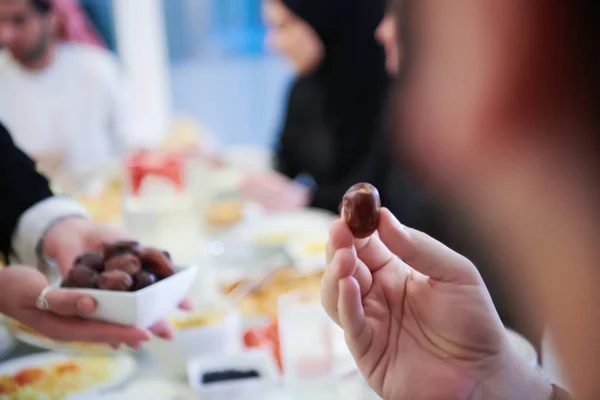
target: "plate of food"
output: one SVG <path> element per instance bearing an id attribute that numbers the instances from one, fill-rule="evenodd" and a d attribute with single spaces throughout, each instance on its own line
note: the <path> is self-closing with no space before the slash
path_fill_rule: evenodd
<path id="1" fill-rule="evenodd" d="M 265 279 L 261 280 L 259 284 L 253 287 L 251 291 L 244 298 L 239 301 L 238 305 L 244 317 L 253 319 L 267 316 L 274 317 L 277 313 L 277 301 L 280 295 L 295 291 L 305 291 L 309 292 L 320 293 L 320 284 L 323 273 L 322 269 L 308 272 L 301 271 L 291 266 L 279 268 L 273 272 Z M 221 293 L 228 297 L 238 286 L 247 284 L 249 280 L 253 280 L 254 277 L 227 282 L 223 282 L 220 287 Z"/>
<path id="2" fill-rule="evenodd" d="M 31 346 L 43 349 L 50 350 L 79 352 L 99 354 L 111 354 L 117 352 L 108 345 L 77 342 L 62 342 L 51 339 L 43 335 L 31 328 L 15 320 L 10 320 L 9 325 L 16 339 Z"/>
<path id="3" fill-rule="evenodd" d="M 49 352 L 15 359 L 0 365 L 0 399 L 7 400 L 34 400 L 83 399 L 89 396 L 119 387 L 129 380 L 137 370 L 137 363 L 131 355 L 123 354 L 114 357 L 104 356 L 71 356 L 59 353 Z"/>
<path id="4" fill-rule="evenodd" d="M 335 218 L 335 215 L 326 211 L 314 209 L 308 209 L 293 212 L 271 213 L 264 214 L 257 217 L 248 219 L 234 229 L 231 233 L 230 239 L 250 244 L 252 247 L 264 249 L 282 248 L 294 238 L 309 233 L 318 233 L 326 235 L 329 231 L 329 227 Z"/>

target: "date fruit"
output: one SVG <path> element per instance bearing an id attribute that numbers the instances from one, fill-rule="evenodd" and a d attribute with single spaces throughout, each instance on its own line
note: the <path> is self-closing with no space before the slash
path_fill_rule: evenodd
<path id="1" fill-rule="evenodd" d="M 134 275 L 134 285 L 131 291 L 136 291 L 142 289 L 151 285 L 155 283 L 157 279 L 155 275 L 149 272 L 145 271 L 140 271 Z"/>
<path id="2" fill-rule="evenodd" d="M 159 280 L 164 279 L 173 275 L 175 271 L 170 261 L 162 251 L 154 248 L 145 248 L 140 253 L 140 260 L 141 260 L 143 269 L 154 274 Z"/>
<path id="3" fill-rule="evenodd" d="M 128 291 L 132 288 L 134 283 L 133 279 L 130 275 L 125 272 L 121 270 L 104 271 L 98 278 L 97 284 L 99 289 L 114 291 Z"/>
<path id="4" fill-rule="evenodd" d="M 71 269 L 68 275 L 63 284 L 64 287 L 77 288 L 95 288 L 97 283 L 98 277 L 98 273 L 90 267 L 82 265 L 78 265 Z"/>
<path id="5" fill-rule="evenodd" d="M 120 270 L 125 272 L 130 275 L 134 275 L 141 270 L 141 263 L 139 258 L 133 254 L 129 253 L 125 253 L 113 257 L 108 260 L 105 265 L 105 271 Z"/>
<path id="6" fill-rule="evenodd" d="M 104 268 L 105 261 L 103 255 L 99 252 L 86 252 L 75 259 L 74 263 L 74 267 L 81 266 L 89 267 L 90 268 L 97 272 L 101 272 Z"/>
<path id="7" fill-rule="evenodd" d="M 371 236 L 377 229 L 379 222 L 381 205 L 379 192 L 373 185 L 366 183 L 359 183 L 350 188 L 343 197 L 341 211 L 342 217 L 349 227 L 355 237 L 361 239 Z"/>
<path id="8" fill-rule="evenodd" d="M 141 246 L 139 242 L 135 241 L 119 241 L 114 243 L 104 244 L 103 253 L 105 259 L 109 259 L 119 255 L 126 254 L 137 254 L 141 250 Z"/>

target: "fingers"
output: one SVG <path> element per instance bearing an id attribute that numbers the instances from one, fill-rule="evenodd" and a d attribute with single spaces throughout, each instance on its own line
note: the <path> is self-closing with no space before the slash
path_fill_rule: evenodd
<path id="1" fill-rule="evenodd" d="M 382 208 L 378 232 L 382 243 L 393 253 L 415 270 L 433 279 L 443 282 L 470 285 L 481 284 L 481 279 L 474 265 L 467 259 L 434 239 L 423 233 L 404 226 L 397 220 L 389 210 Z M 367 256 L 361 252 L 360 257 Z"/>
<path id="2" fill-rule="evenodd" d="M 172 325 L 167 321 L 160 321 L 154 325 L 149 329 L 151 333 L 163 339 L 169 340 L 173 338 L 175 334 L 175 331 Z"/>
<path id="3" fill-rule="evenodd" d="M 356 339 L 363 335 L 366 328 L 366 321 L 360 293 L 360 288 L 357 280 L 352 277 L 347 277 L 339 280 L 338 285 L 339 294 L 338 303 L 338 313 L 341 324 L 347 336 L 352 339 Z M 349 342 L 355 342 L 355 340 L 349 340 Z"/>
<path id="4" fill-rule="evenodd" d="M 107 343 L 114 345 L 124 343 L 132 347 L 139 346 L 139 343 L 149 340 L 150 336 L 149 332 L 145 330 L 133 327 L 128 327 L 115 325 L 72 317 L 57 316 L 47 312 L 36 311 L 31 316 L 35 320 L 28 324 L 45 336 L 58 341 L 67 342 Z"/>
<path id="5" fill-rule="evenodd" d="M 46 298 L 51 312 L 61 316 L 79 316 L 88 315 L 94 312 L 96 308 L 96 302 L 92 297 L 72 291 L 68 291 L 59 289 L 55 289 L 47 293 Z"/>
<path id="6" fill-rule="evenodd" d="M 334 322 L 341 326 L 341 323 L 338 316 L 339 282 L 342 278 L 350 277 L 354 278 L 358 284 L 361 297 L 367 294 L 372 285 L 373 278 L 369 270 L 362 261 L 357 258 L 353 243 L 352 235 L 344 222 L 339 220 L 332 224 L 330 231 L 330 238 L 327 247 L 327 262 L 328 266 L 324 274 L 321 284 L 321 293 L 322 303 L 325 309 Z"/>
<path id="7" fill-rule="evenodd" d="M 189 311 L 193 310 L 194 305 L 191 299 L 187 298 L 185 298 L 179 305 L 179 309 L 183 310 L 184 311 Z"/>

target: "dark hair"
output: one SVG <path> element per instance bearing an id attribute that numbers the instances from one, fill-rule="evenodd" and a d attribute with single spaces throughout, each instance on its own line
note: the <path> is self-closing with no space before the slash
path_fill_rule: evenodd
<path id="1" fill-rule="evenodd" d="M 30 5 L 38 12 L 42 14 L 46 14 L 52 11 L 53 7 L 51 1 L 52 0 L 29 0 Z"/>

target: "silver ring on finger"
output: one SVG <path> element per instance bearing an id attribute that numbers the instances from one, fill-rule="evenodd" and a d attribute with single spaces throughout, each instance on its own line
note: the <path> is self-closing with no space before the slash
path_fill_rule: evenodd
<path id="1" fill-rule="evenodd" d="M 51 286 L 46 286 L 42 291 L 38 298 L 36 300 L 36 305 L 38 309 L 43 310 L 48 310 L 50 309 L 49 304 L 46 298 L 47 294 L 54 288 Z"/>

